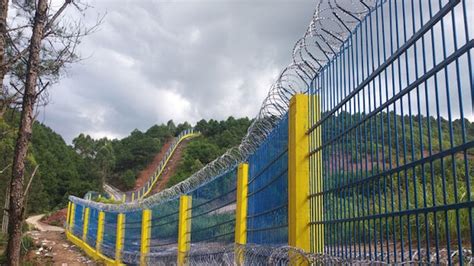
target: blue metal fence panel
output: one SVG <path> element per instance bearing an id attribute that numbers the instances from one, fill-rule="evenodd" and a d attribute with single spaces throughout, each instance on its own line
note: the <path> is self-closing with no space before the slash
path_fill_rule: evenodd
<path id="1" fill-rule="evenodd" d="M 117 229 L 117 213 L 109 212 L 105 212 L 104 221 L 104 231 L 103 240 L 100 248 L 102 253 L 106 256 L 110 258 L 115 258 L 116 235 Z"/>
<path id="2" fill-rule="evenodd" d="M 205 242 L 205 245 L 209 245 L 209 242 L 216 243 L 234 243 L 235 227 L 236 195 L 236 178 L 237 170 L 235 166 L 227 172 L 202 185 L 187 195 L 192 196 L 191 221 L 191 243 L 195 244 Z M 191 249 L 196 246 L 192 245 Z"/>
<path id="3" fill-rule="evenodd" d="M 152 207 L 151 235 L 150 246 L 150 258 L 153 262 L 158 258 L 165 255 L 168 256 L 170 252 L 172 253 L 176 253 L 177 247 L 178 235 L 179 213 L 179 197 L 159 204 L 156 206 Z"/>
<path id="4" fill-rule="evenodd" d="M 84 212 L 85 208 L 81 205 L 80 204 L 76 204 L 75 209 L 74 218 L 73 216 L 74 221 L 74 225 L 72 233 L 77 237 L 80 238 L 82 238 L 83 234 L 83 228 L 84 216 Z"/>
<path id="5" fill-rule="evenodd" d="M 311 194 L 311 199 L 322 198 L 324 203 L 324 221 L 312 221 L 312 225 L 325 224 L 325 253 L 337 257 L 395 262 L 415 261 L 436 263 L 463 264 L 474 250 L 473 216 L 474 140 L 473 108 L 474 89 L 472 63 L 471 59 L 474 42 L 469 18 L 474 16 L 472 1 L 391 1 L 380 1 L 343 44 L 341 50 L 313 80 L 310 92 L 320 98 L 310 97 L 310 106 L 321 104 L 321 118 L 310 112 L 311 155 L 322 152 L 323 162 L 322 169 L 316 169 L 317 164 L 311 164 L 311 174 L 322 170 L 323 192 Z M 315 141 L 317 131 L 322 131 L 322 143 Z"/>
<path id="6" fill-rule="evenodd" d="M 287 232 L 288 228 L 288 179 L 288 115 L 285 115 L 279 123 L 255 153 L 248 158 L 249 165 L 248 198 L 247 229 L 247 242 L 257 244 L 286 245 L 288 241 L 288 236 Z"/>
<path id="7" fill-rule="evenodd" d="M 87 233 L 86 242 L 89 246 L 94 247 L 96 246 L 97 235 L 98 223 L 98 210 L 93 208 L 90 208 L 89 214 L 88 229 Z"/>
<path id="8" fill-rule="evenodd" d="M 138 253 L 140 252 L 141 242 L 142 215 L 142 210 L 137 211 L 125 212 L 125 219 L 124 227 L 125 229 L 124 236 L 123 255 L 122 255 L 124 263 L 133 263 L 136 258 Z"/>

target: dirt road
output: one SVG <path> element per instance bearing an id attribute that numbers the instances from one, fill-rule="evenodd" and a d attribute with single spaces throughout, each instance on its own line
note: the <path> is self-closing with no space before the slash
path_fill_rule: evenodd
<path id="1" fill-rule="evenodd" d="M 71 243 L 67 241 L 63 228 L 42 223 L 40 220 L 44 215 L 37 215 L 28 218 L 26 221 L 33 230 L 27 233 L 34 241 L 35 248 L 28 252 L 25 260 L 33 265 L 55 265 L 59 266 L 80 265 L 90 265 L 92 266 L 99 265 L 82 253 L 80 249 Z"/>

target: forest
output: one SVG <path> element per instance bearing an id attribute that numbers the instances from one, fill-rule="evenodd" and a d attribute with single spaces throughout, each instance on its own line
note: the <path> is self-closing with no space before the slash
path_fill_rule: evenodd
<path id="1" fill-rule="evenodd" d="M 171 119 L 167 124 L 154 125 L 144 132 L 137 129 L 133 130 L 129 135 L 121 139 L 110 139 L 106 138 L 94 139 L 88 135 L 80 134 L 72 140 L 72 145 L 68 145 L 61 136 L 42 123 L 35 122 L 33 128 L 33 137 L 26 165 L 26 183 L 36 167 L 38 168 L 30 187 L 27 206 L 27 214 L 48 212 L 66 207 L 68 195 L 83 197 L 88 191 L 102 191 L 102 182 L 106 181 L 124 190 L 133 188 L 137 174 L 150 162 L 166 141 L 192 125 L 186 122 L 175 125 Z M 207 163 L 215 159 L 231 147 L 239 144 L 251 121 L 247 118 L 236 119 L 231 117 L 225 120 L 200 120 L 194 128 L 203 134 L 189 143 L 185 148 L 184 153 L 175 174 L 168 185 L 168 187 L 184 179 Z M 11 175 L 11 167 L 19 117 L 18 113 L 11 110 L 0 121 L 0 175 L 0 187 L 7 188 L 8 180 Z M 5 190 L 0 195 L 0 202 L 3 206 L 5 198 Z"/>

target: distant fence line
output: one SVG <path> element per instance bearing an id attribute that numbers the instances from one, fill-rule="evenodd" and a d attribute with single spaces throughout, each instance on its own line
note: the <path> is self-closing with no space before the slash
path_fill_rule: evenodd
<path id="1" fill-rule="evenodd" d="M 118 201 L 129 202 L 137 201 L 144 198 L 148 196 L 165 170 L 168 163 L 174 153 L 176 149 L 183 141 L 200 135 L 200 132 L 196 131 L 191 128 L 183 131 L 171 141 L 169 148 L 166 151 L 162 159 L 153 173 L 142 187 L 136 190 L 131 191 L 123 192 L 107 184 L 104 184 L 104 189 L 107 194 L 111 197 Z"/>
<path id="2" fill-rule="evenodd" d="M 262 140 L 258 139 L 242 160 L 230 159 L 219 168 L 219 161 L 215 162 L 216 175 L 203 177 L 198 185 L 178 186 L 173 193 L 159 199 L 115 206 L 100 204 L 72 197 L 68 207 L 67 236 L 90 255 L 109 264 L 221 264 L 372 263 L 401 263 L 474 264 L 473 186 L 474 170 L 474 126 L 472 114 L 474 91 L 473 71 L 471 59 L 474 31 L 468 20 L 474 13 L 472 1 L 387 1 L 358 1 L 360 9 L 339 6 L 339 1 L 330 1 L 327 10 L 319 6 L 306 35 L 295 46 L 294 76 L 305 84 L 307 77 L 312 77 L 306 87 L 299 88 L 306 93 L 268 94 L 272 101 L 288 97 L 277 104 L 275 115 L 261 116 L 254 123 L 267 125 L 271 129 Z M 331 21 L 325 27 L 321 27 L 321 21 Z M 283 83 L 283 73 L 276 88 Z"/>

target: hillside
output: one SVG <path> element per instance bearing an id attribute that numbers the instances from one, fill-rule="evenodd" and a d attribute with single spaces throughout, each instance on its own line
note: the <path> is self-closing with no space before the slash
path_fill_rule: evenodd
<path id="1" fill-rule="evenodd" d="M 39 167 L 31 186 L 27 204 L 27 214 L 32 213 L 39 213 L 66 206 L 68 195 L 84 195 L 87 191 L 100 189 L 100 184 L 97 169 L 91 166 L 76 153 L 72 147 L 67 145 L 61 136 L 48 127 L 36 121 L 33 128 L 33 137 L 30 146 L 30 150 L 26 164 L 25 183 L 26 185 L 34 168 L 39 164 Z M 0 203 L 3 208 L 5 198 L 5 193 L 11 173 L 11 166 L 16 137 L 18 121 L 18 114 L 10 111 L 0 120 L 0 171 L 5 170 L 0 173 Z M 4 216 L 1 211 L 0 216 Z"/>
<path id="2" fill-rule="evenodd" d="M 166 124 L 154 125 L 144 132 L 133 130 L 130 135 L 122 139 L 94 139 L 87 135 L 81 134 L 73 140 L 73 146 L 68 146 L 60 135 L 41 123 L 35 122 L 30 153 L 28 157 L 26 178 L 30 176 L 34 168 L 39 164 L 39 169 L 31 187 L 27 208 L 27 213 L 39 213 L 64 207 L 69 195 L 84 195 L 88 190 L 101 191 L 101 181 L 105 180 L 123 190 L 133 189 L 136 185 L 137 177 L 146 173 L 146 169 L 169 140 L 183 130 L 192 127 L 187 122 L 177 125 L 170 121 Z M 352 148 L 347 148 L 344 156 L 357 167 L 362 158 L 369 157 L 369 172 L 375 165 L 381 169 L 384 164 L 388 165 L 395 162 L 398 147 L 400 157 L 405 146 L 407 157 L 411 157 L 411 149 L 415 146 L 415 157 L 419 157 L 420 139 L 423 143 L 424 154 L 428 153 L 428 139 L 432 140 L 432 151 L 438 151 L 441 144 L 444 150 L 450 145 L 450 135 L 444 134 L 438 138 L 438 120 L 432 119 L 412 117 L 413 140 L 407 125 L 411 122 L 408 116 L 403 119 L 399 116 L 392 116 L 390 131 L 387 126 L 389 124 L 380 117 L 367 125 L 367 132 L 358 132 L 357 144 L 350 141 Z M 180 159 L 173 163 L 177 166 L 169 174 L 169 181 L 160 188 L 169 187 L 185 179 L 222 154 L 229 148 L 239 144 L 251 122 L 247 117 L 238 119 L 230 117 L 224 121 L 202 120 L 196 123 L 195 127 L 202 135 L 188 142 L 180 152 Z M 9 112 L 0 122 L 0 172 L 0 187 L 6 188 L 11 171 L 10 167 L 16 135 L 15 126 L 18 122 L 17 113 Z M 358 120 L 359 116 L 343 113 L 332 119 L 342 125 Z M 457 119 L 453 124 L 453 143 L 461 142 L 461 122 Z M 326 136 L 337 136 L 344 132 L 344 128 L 328 128 L 323 129 Z M 474 135 L 474 123 L 465 120 L 466 137 L 471 140 Z M 368 153 L 379 154 L 378 161 L 370 158 L 370 154 L 363 154 L 367 146 Z M 439 126 L 448 129 L 448 121 L 441 119 Z M 3 190 L 0 194 L 0 202 L 3 206 L 5 193 Z M 382 143 L 385 147 L 385 161 L 382 161 Z M 427 128 L 428 121 L 431 125 L 431 139 Z M 468 152 L 469 160 L 474 156 L 471 148 Z M 383 128 L 383 138 L 381 133 Z"/>
<path id="3" fill-rule="evenodd" d="M 87 135 L 81 134 L 73 140 L 74 149 L 87 162 L 97 168 L 100 178 L 123 191 L 128 191 L 138 186 L 136 182 L 143 183 L 143 175 L 149 173 L 149 167 L 169 140 L 184 130 L 192 127 L 187 121 L 176 126 L 171 119 L 167 124 L 155 125 L 144 132 L 136 129 L 128 136 L 120 140 L 116 139 L 112 140 L 106 138 L 94 139 Z M 185 147 L 173 175 L 165 186 L 170 186 L 186 178 L 206 164 L 221 155 L 229 148 L 239 144 L 251 122 L 248 118 L 237 119 L 230 117 L 224 121 L 208 120 L 201 120 L 196 124 L 195 129 L 201 132 L 201 136 L 190 141 Z"/>
<path id="4" fill-rule="evenodd" d="M 239 145 L 243 137 L 244 137 L 252 121 L 247 118 L 236 119 L 230 116 L 227 120 L 220 121 L 212 120 L 201 120 L 196 123 L 195 130 L 199 131 L 202 135 L 192 140 L 184 149 L 182 157 L 174 174 L 167 184 L 167 188 L 185 179 L 200 169 L 205 165 L 224 153 L 229 148 Z"/>

